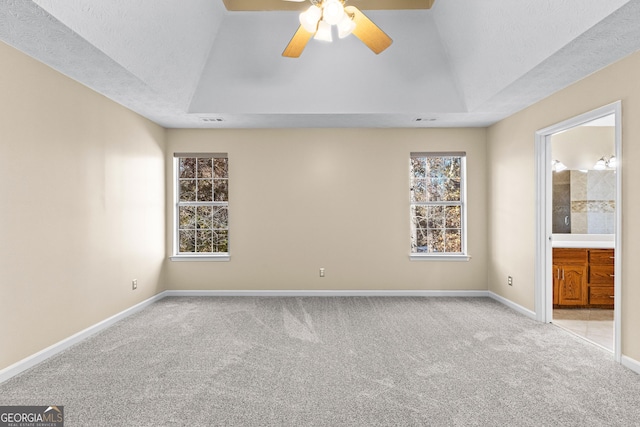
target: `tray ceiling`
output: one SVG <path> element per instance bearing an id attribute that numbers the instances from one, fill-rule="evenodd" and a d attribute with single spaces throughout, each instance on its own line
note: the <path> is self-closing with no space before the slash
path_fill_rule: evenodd
<path id="1" fill-rule="evenodd" d="M 391 47 L 377 56 L 353 36 L 328 44 L 312 39 L 299 59 L 284 58 L 280 55 L 299 25 L 295 11 L 229 11 L 222 0 L 191 0 L 187 2 L 148 0 L 64 0 L 3 0 L 0 5 L 0 39 L 42 62 L 132 110 L 168 128 L 406 127 L 447 127 L 486 126 L 512 114 L 627 55 L 640 49 L 640 2 L 625 0 L 541 0 L 534 2 L 458 0 L 437 0 L 431 9 L 397 10 L 371 10 L 359 5 L 394 41 Z M 273 0 L 277 6 L 302 6 L 298 3 Z M 372 6 L 375 0 L 359 0 Z M 269 0 L 254 0 L 266 5 Z M 385 0 L 398 5 L 398 0 Z"/>
<path id="2" fill-rule="evenodd" d="M 223 0 L 227 10 L 232 11 L 298 11 L 306 9 L 310 6 L 310 1 L 299 2 L 282 0 Z M 355 6 L 362 10 L 399 10 L 422 9 L 430 9 L 436 0 L 349 0 L 347 4 Z"/>

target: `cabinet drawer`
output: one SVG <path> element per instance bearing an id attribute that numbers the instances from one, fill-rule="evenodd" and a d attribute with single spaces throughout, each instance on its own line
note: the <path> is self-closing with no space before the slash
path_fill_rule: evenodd
<path id="1" fill-rule="evenodd" d="M 590 264 L 607 265 L 614 265 L 614 250 L 610 249 L 591 249 L 589 252 L 589 260 Z"/>
<path id="2" fill-rule="evenodd" d="M 614 305 L 614 286 L 591 286 L 589 289 L 589 304 L 596 305 Z"/>
<path id="3" fill-rule="evenodd" d="M 553 264 L 587 264 L 588 260 L 588 256 L 587 249 L 561 248 L 553 248 Z"/>
<path id="4" fill-rule="evenodd" d="M 606 285 L 613 285 L 614 281 L 614 265 L 590 265 L 589 270 L 589 284 Z"/>

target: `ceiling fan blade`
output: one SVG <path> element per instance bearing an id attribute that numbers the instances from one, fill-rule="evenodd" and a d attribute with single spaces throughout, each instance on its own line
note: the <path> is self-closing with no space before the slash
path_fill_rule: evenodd
<path id="1" fill-rule="evenodd" d="M 353 6 L 346 6 L 345 10 L 349 15 L 353 15 L 353 19 L 356 25 L 356 26 L 352 33 L 365 44 L 374 52 L 378 54 L 388 48 L 392 43 L 392 39 L 357 8 Z"/>
<path id="2" fill-rule="evenodd" d="M 308 42 L 314 34 L 309 32 L 301 25 L 300 25 L 298 29 L 285 49 L 281 55 L 287 57 L 295 58 L 299 57 L 302 53 Z"/>

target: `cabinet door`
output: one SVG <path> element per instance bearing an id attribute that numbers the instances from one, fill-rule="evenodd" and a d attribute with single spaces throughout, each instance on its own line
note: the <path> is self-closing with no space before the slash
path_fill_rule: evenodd
<path id="1" fill-rule="evenodd" d="M 561 268 L 559 286 L 559 305 L 587 305 L 587 300 L 586 271 L 586 266 L 574 265 L 562 265 Z"/>

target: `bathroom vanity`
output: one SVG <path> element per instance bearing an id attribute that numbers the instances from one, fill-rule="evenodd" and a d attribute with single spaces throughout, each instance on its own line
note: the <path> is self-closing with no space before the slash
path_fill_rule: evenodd
<path id="1" fill-rule="evenodd" d="M 582 307 L 613 308 L 614 300 L 614 246 L 613 235 L 566 235 L 560 234 L 552 237 L 553 254 L 553 303 L 555 308 L 572 307 Z"/>

